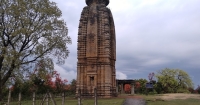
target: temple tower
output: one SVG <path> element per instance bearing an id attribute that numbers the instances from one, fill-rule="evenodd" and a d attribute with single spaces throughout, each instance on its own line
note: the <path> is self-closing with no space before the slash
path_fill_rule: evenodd
<path id="1" fill-rule="evenodd" d="M 92 97 L 94 94 L 94 88 L 97 88 L 97 93 L 98 97 L 112 97 L 116 95 L 116 74 L 115 70 L 116 52 L 115 28 L 112 14 L 109 8 L 105 7 L 109 4 L 109 0 L 85 0 L 87 5 L 87 6 L 83 8 L 81 15 L 79 26 L 78 35 L 78 49 L 77 47 L 78 52 L 77 75 L 77 92 L 79 88 L 83 97 Z"/>

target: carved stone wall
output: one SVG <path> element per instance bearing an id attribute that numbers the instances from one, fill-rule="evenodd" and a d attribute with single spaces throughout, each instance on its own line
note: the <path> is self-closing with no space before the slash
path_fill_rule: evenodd
<path id="1" fill-rule="evenodd" d="M 86 0 L 86 2 L 87 6 L 83 8 L 81 15 L 79 26 L 78 35 L 78 45 L 77 52 L 78 56 L 77 71 L 77 92 L 79 88 L 80 89 L 83 97 L 92 97 L 94 94 L 94 88 L 97 88 L 97 95 L 100 97 L 111 97 L 115 95 L 116 93 L 116 76 L 115 69 L 116 53 L 116 49 L 115 28 L 113 18 L 111 11 L 106 7 L 109 3 L 109 0 Z"/>

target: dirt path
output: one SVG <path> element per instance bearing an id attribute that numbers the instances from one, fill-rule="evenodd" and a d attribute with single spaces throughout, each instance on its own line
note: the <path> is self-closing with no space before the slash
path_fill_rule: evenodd
<path id="1" fill-rule="evenodd" d="M 200 99 L 200 94 L 193 94 L 177 93 L 173 94 L 175 93 L 171 94 L 161 94 L 153 96 L 155 100 L 156 99 L 163 100 L 167 100 L 182 99 L 190 99 L 188 98 L 196 99 Z M 140 96 L 121 96 L 118 98 L 124 98 L 125 100 L 123 104 L 124 105 L 147 105 L 145 100 Z"/>
<path id="2" fill-rule="evenodd" d="M 125 99 L 125 100 L 123 104 L 124 105 L 146 105 L 146 101 L 142 99 L 132 98 L 129 98 Z"/>
<path id="3" fill-rule="evenodd" d="M 134 96 L 134 95 L 123 96 L 124 95 L 117 97 L 120 98 L 126 99 L 125 100 L 122 105 L 146 105 L 146 101 L 140 96 L 136 96 L 138 95 Z"/>

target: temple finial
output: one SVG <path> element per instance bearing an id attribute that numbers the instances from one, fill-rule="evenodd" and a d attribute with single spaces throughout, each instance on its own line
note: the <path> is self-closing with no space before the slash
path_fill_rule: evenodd
<path id="1" fill-rule="evenodd" d="M 93 2 L 99 3 L 103 3 L 107 6 L 109 4 L 109 0 L 85 0 L 85 1 L 88 6 Z"/>

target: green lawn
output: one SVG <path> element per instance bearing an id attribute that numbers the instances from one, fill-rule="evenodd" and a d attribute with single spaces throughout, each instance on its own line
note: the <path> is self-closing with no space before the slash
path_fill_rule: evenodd
<path id="1" fill-rule="evenodd" d="M 123 105 L 121 104 L 123 103 L 124 99 L 113 98 L 115 99 L 99 99 L 98 101 L 98 105 Z M 77 105 L 77 99 L 66 99 L 65 101 L 65 105 Z M 85 99 L 83 100 L 82 101 L 82 105 L 94 105 L 94 99 Z M 22 105 L 32 105 L 32 101 L 22 101 Z M 57 105 L 61 105 L 61 99 L 57 98 L 56 100 L 55 98 Z M 41 100 L 37 100 L 36 105 L 40 105 Z M 11 103 L 9 104 L 11 105 L 17 105 L 17 102 L 13 102 Z M 50 99 L 49 105 L 53 105 Z M 44 105 L 46 105 L 46 102 L 44 102 Z"/>
<path id="2" fill-rule="evenodd" d="M 143 95 L 135 95 L 137 98 L 138 96 L 143 98 L 147 101 L 147 105 L 200 105 L 200 99 L 187 99 L 183 100 L 183 99 L 165 100 L 159 99 L 158 96 L 163 96 L 161 95 L 147 95 L 149 96 Z M 123 98 L 113 98 L 111 99 L 98 99 L 98 105 L 122 105 L 122 104 L 124 100 Z M 77 105 L 77 99 L 71 98 L 67 98 L 65 101 L 65 105 Z M 94 99 L 83 99 L 82 101 L 82 105 L 94 105 Z M 32 101 L 30 100 L 28 101 L 22 101 L 22 105 L 32 105 Z M 55 99 L 57 104 L 57 105 L 61 105 L 61 98 L 57 98 Z M 40 105 L 41 101 L 42 100 L 37 100 L 36 103 L 36 105 Z M 9 105 L 17 105 L 17 102 L 11 102 L 11 104 Z M 53 105 L 50 99 L 49 105 Z M 46 102 L 44 102 L 44 105 L 46 105 Z M 126 97 L 124 96 L 123 96 L 124 98 Z"/>

